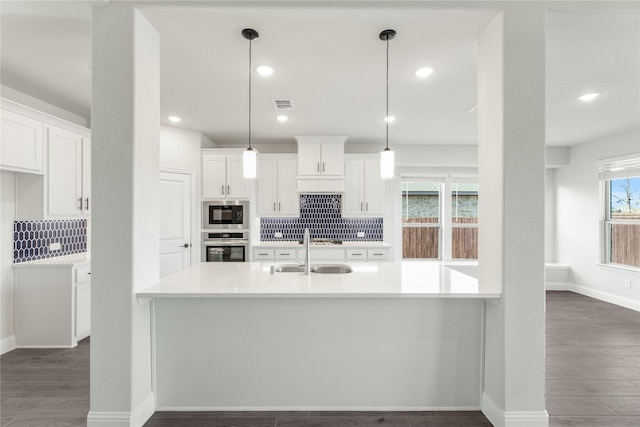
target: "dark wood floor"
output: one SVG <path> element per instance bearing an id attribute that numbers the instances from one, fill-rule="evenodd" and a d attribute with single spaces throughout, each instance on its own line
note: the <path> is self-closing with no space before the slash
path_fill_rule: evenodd
<path id="1" fill-rule="evenodd" d="M 640 313 L 569 292 L 547 292 L 547 405 L 551 426 L 580 426 L 625 427 L 640 426 Z M 0 356 L 0 407 L 1 427 L 62 427 L 85 426 L 89 403 L 89 357 L 90 339 L 85 339 L 75 349 L 15 350 Z M 157 412 L 144 427 L 175 426 L 288 426 L 349 427 L 386 426 L 421 427 L 488 426 L 492 424 L 479 412 L 209 412 Z"/>

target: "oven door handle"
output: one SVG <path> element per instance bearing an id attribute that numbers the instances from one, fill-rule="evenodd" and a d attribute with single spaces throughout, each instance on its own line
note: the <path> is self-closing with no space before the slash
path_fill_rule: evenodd
<path id="1" fill-rule="evenodd" d="M 206 246 L 247 246 L 249 242 L 247 241 L 249 240 L 205 240 L 201 243 Z"/>

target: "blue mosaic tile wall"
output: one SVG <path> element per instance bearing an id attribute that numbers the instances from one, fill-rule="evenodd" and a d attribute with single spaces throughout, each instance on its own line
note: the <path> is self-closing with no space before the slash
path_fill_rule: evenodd
<path id="1" fill-rule="evenodd" d="M 54 220 L 32 221 L 14 221 L 14 263 L 22 262 L 86 252 L 87 248 L 87 219 L 80 220 Z M 51 243 L 61 243 L 61 249 L 51 252 L 49 248 Z"/>
<path id="2" fill-rule="evenodd" d="M 383 241 L 383 217 L 343 218 L 341 212 L 342 196 L 330 194 L 300 194 L 300 218 L 280 217 L 261 217 L 260 222 L 260 241 L 294 241 L 302 239 L 304 229 L 309 227 L 311 238 L 339 239 L 345 241 Z M 361 238 L 357 237 L 357 232 L 364 232 L 366 236 Z M 273 237 L 276 232 L 283 233 L 281 238 Z"/>

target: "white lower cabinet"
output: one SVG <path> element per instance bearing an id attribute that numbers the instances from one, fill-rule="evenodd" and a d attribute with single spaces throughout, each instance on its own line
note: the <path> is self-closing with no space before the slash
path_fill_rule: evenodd
<path id="1" fill-rule="evenodd" d="M 312 264 L 325 263 L 336 263 L 348 261 L 386 261 L 390 260 L 390 247 L 369 248 L 365 247 L 359 248 L 310 247 L 310 255 Z M 305 257 L 305 251 L 301 246 L 283 248 L 275 248 L 253 247 L 253 261 L 296 261 L 303 262 Z"/>
<path id="2" fill-rule="evenodd" d="M 16 347 L 75 347 L 78 341 L 90 335 L 90 317 L 91 296 L 90 265 L 75 265 L 27 265 L 15 267 L 16 289 Z"/>

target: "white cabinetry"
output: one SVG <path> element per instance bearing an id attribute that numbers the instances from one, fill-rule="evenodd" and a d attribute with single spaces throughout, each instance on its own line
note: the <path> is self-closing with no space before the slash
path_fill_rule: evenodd
<path id="1" fill-rule="evenodd" d="M 212 150 L 202 151 L 203 199 L 245 199 L 249 198 L 250 192 L 250 186 L 247 180 L 242 177 L 242 157 L 241 153 L 228 154 L 218 153 Z"/>
<path id="2" fill-rule="evenodd" d="M 380 176 L 380 165 L 378 156 L 357 155 L 352 157 L 350 156 L 345 159 L 345 189 L 343 211 L 343 216 L 383 215 L 383 187 Z"/>
<path id="3" fill-rule="evenodd" d="M 90 303 L 91 299 L 90 264 L 76 266 L 70 265 L 24 265 L 15 267 L 16 289 L 16 347 L 75 347 L 78 341 L 90 335 Z"/>
<path id="4" fill-rule="evenodd" d="M 390 260 L 390 250 L 389 246 L 364 244 L 360 247 L 352 247 L 346 248 L 342 247 L 310 246 L 310 255 L 312 264 L 327 263 L 337 263 L 347 261 L 386 261 Z M 253 248 L 253 261 L 298 261 L 303 262 L 305 255 L 304 248 L 300 245 L 293 244 L 290 246 L 271 248 L 265 246 L 261 247 L 258 246 Z"/>
<path id="5" fill-rule="evenodd" d="M 49 215 L 74 216 L 80 215 L 82 216 L 89 215 L 89 209 L 91 204 L 90 195 L 90 152 L 91 146 L 90 139 L 77 133 L 51 126 L 46 129 L 48 134 L 47 143 L 48 160 L 47 165 L 47 179 L 48 211 Z"/>
<path id="6" fill-rule="evenodd" d="M 344 192 L 344 147 L 346 136 L 324 135 L 299 135 L 295 137 L 298 142 L 298 169 L 297 192 Z"/>
<path id="7" fill-rule="evenodd" d="M 44 176 L 20 173 L 17 177 L 17 219 L 51 219 L 89 217 L 91 204 L 91 141 L 89 135 L 89 130 L 78 127 L 72 130 L 53 126 L 45 125 L 46 141 L 44 155 L 46 159 Z"/>
<path id="8" fill-rule="evenodd" d="M 43 173 L 43 148 L 44 144 L 43 131 L 43 122 L 8 110 L 2 109 L 0 113 L 0 169 L 18 172 L 41 174 Z"/>
<path id="9" fill-rule="evenodd" d="M 264 155 L 259 159 L 258 170 L 258 214 L 263 216 L 270 215 L 299 215 L 299 197 L 296 191 L 297 159 L 293 156 L 281 156 L 275 157 Z"/>

